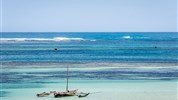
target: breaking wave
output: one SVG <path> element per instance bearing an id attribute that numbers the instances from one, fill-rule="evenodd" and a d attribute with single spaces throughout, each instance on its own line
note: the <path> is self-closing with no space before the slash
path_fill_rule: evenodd
<path id="1" fill-rule="evenodd" d="M 123 39 L 136 39 L 140 40 L 145 39 L 150 39 L 150 37 L 146 37 L 138 36 L 133 37 L 131 36 L 122 36 Z"/>
<path id="2" fill-rule="evenodd" d="M 31 41 L 52 41 L 56 42 L 63 41 L 88 41 L 86 40 L 88 39 L 78 38 L 74 38 L 60 37 L 56 37 L 52 38 L 2 38 L 0 39 L 2 43 L 3 42 L 23 42 L 28 41 L 26 42 Z M 89 41 L 94 41 L 96 40 L 87 40 Z"/>
<path id="3" fill-rule="evenodd" d="M 124 36 L 121 38 L 128 39 L 132 39 L 132 37 L 130 36 Z"/>

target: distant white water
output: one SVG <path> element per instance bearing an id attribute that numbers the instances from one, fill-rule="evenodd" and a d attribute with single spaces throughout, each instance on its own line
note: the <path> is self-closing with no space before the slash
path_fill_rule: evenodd
<path id="1" fill-rule="evenodd" d="M 127 35 L 129 36 L 123 36 L 120 38 L 127 39 L 151 39 L 148 37 L 140 36 L 136 36 L 134 37 Z"/>
<path id="2" fill-rule="evenodd" d="M 128 39 L 132 39 L 132 37 L 130 36 L 124 36 L 121 38 Z"/>
<path id="3" fill-rule="evenodd" d="M 78 38 L 74 38 L 60 37 L 55 37 L 53 38 L 1 38 L 0 41 L 3 42 L 17 42 L 30 41 L 58 41 L 56 42 L 61 41 L 84 41 L 88 39 Z M 89 40 L 92 41 L 96 41 L 94 40 Z"/>

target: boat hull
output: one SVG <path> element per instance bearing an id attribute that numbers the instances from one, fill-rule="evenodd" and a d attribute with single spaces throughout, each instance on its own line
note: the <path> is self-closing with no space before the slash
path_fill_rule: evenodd
<path id="1" fill-rule="evenodd" d="M 73 91 L 61 92 L 54 93 L 54 97 L 56 98 L 61 97 L 65 97 L 72 96 L 76 95 L 76 94 L 78 90 L 71 90 Z"/>

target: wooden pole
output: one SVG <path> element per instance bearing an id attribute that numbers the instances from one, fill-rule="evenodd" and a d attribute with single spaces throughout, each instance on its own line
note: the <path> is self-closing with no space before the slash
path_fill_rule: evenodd
<path id="1" fill-rule="evenodd" d="M 68 91 L 68 81 L 69 75 L 68 77 L 69 73 L 69 69 L 67 64 L 67 82 L 66 87 L 66 91 Z"/>

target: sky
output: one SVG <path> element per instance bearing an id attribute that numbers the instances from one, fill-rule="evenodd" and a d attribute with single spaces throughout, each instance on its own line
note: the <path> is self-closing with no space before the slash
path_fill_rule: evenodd
<path id="1" fill-rule="evenodd" d="M 1 0 L 1 31 L 4 32 L 177 32 L 177 0 Z"/>

